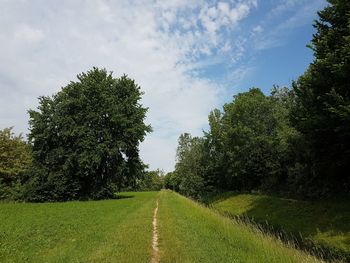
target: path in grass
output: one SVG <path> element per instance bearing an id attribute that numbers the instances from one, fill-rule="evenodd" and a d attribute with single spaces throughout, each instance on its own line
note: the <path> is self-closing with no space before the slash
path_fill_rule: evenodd
<path id="1" fill-rule="evenodd" d="M 159 249 L 161 262 L 249 262 L 314 262 L 318 262 L 317 259 L 297 250 L 287 247 L 281 242 L 270 236 L 263 235 L 263 234 L 246 226 L 237 223 L 222 216 L 210 209 L 201 206 L 196 203 L 173 192 L 169 191 L 161 191 L 159 199 L 158 224 L 159 238 Z"/>
<path id="2" fill-rule="evenodd" d="M 37 263 L 44 262 L 150 262 L 152 255 L 152 243 L 151 245 L 153 211 L 158 192 L 148 192 L 144 193 L 123 193 L 124 199 L 100 201 L 30 204 L 0 204 L 0 262 L 33 262 Z"/>
<path id="3" fill-rule="evenodd" d="M 144 262 L 248 262 L 318 262 L 314 258 L 294 249 L 288 248 L 278 241 L 246 226 L 235 223 L 217 213 L 171 191 L 159 192 L 123 193 L 123 199 L 115 200 L 79 202 L 33 204 L 20 204 L 0 203 L 0 262 L 33 262 L 37 263 L 48 262 Z"/>
<path id="4" fill-rule="evenodd" d="M 152 220 L 153 231 L 152 242 L 152 247 L 153 251 L 151 263 L 158 263 L 159 261 L 159 257 L 158 240 L 158 236 L 157 221 L 158 205 L 159 203 L 157 199 L 155 210 L 154 208 L 153 222 Z"/>

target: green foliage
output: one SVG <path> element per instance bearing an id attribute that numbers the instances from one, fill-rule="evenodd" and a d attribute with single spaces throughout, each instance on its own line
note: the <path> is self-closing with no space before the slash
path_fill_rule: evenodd
<path id="1" fill-rule="evenodd" d="M 266 96 L 257 88 L 235 95 L 232 102 L 225 104 L 222 112 L 216 109 L 209 114 L 209 131 L 204 133 L 204 138 L 192 138 L 187 134 L 180 136 L 177 165 L 174 174 L 181 179 L 177 185 L 180 192 L 191 197 L 203 196 L 204 189 L 216 192 L 224 190 L 258 191 L 276 192 L 301 198 L 320 198 L 332 195 L 350 195 L 350 177 L 347 173 L 350 169 L 350 22 L 350 2 L 343 0 L 329 0 L 330 5 L 319 13 L 319 20 L 315 22 L 316 33 L 313 38 L 311 46 L 315 54 L 315 59 L 306 72 L 293 85 L 293 89 L 273 87 L 270 97 Z"/>
<path id="2" fill-rule="evenodd" d="M 146 171 L 141 178 L 137 181 L 136 186 L 134 190 L 143 191 L 158 191 L 162 189 L 164 184 L 164 174 L 160 169 L 153 171 Z"/>
<path id="3" fill-rule="evenodd" d="M 225 105 L 222 120 L 222 128 L 225 132 L 221 135 L 228 163 L 225 175 L 227 184 L 232 188 L 237 188 L 243 190 L 250 190 L 259 188 L 263 182 L 273 177 L 278 177 L 280 172 L 278 130 L 277 128 L 279 120 L 276 116 L 275 111 L 276 105 L 275 101 L 270 98 L 265 96 L 259 89 L 252 89 L 248 92 L 239 94 L 235 96 L 233 102 Z"/>
<path id="4" fill-rule="evenodd" d="M 24 141 L 21 135 L 17 136 L 12 132 L 12 128 L 6 128 L 0 131 L 0 178 L 3 178 L 5 180 L 10 180 L 17 177 L 26 170 L 30 166 L 32 159 L 29 145 Z"/>
<path id="5" fill-rule="evenodd" d="M 170 172 L 165 175 L 164 178 L 164 188 L 166 189 L 170 189 L 174 191 L 178 191 L 179 189 L 178 187 L 180 183 L 180 180 L 177 179 L 179 179 L 175 172 L 174 170 L 174 172 Z"/>
<path id="6" fill-rule="evenodd" d="M 202 198 L 211 192 L 220 191 L 224 189 L 247 190 L 254 190 L 263 189 L 267 191 L 275 191 L 286 181 L 287 173 L 287 163 L 294 157 L 290 149 L 290 140 L 297 136 L 297 132 L 290 125 L 288 118 L 293 94 L 287 89 L 274 87 L 271 96 L 265 96 L 259 89 L 255 88 L 247 92 L 236 95 L 231 103 L 225 104 L 223 112 L 217 109 L 210 113 L 209 118 L 210 130 L 204 134 L 203 138 L 193 138 L 188 134 L 180 135 L 177 156 L 175 175 L 180 178 L 176 188 L 183 194 L 196 198 Z"/>
<path id="7" fill-rule="evenodd" d="M 17 136 L 12 132 L 12 128 L 6 128 L 0 131 L 0 199 L 12 199 L 17 200 L 22 198 L 23 190 L 21 183 L 24 173 L 31 167 L 32 157 L 30 147 L 23 139 L 21 135 Z"/>
<path id="8" fill-rule="evenodd" d="M 103 69 L 94 68 L 86 73 L 78 74 L 78 82 L 72 82 L 52 97 L 40 97 L 38 111 L 30 110 L 30 130 L 29 139 L 33 147 L 33 153 L 35 169 L 28 185 L 27 198 L 34 201 L 84 199 L 88 198 L 99 199 L 113 196 L 114 192 L 134 180 L 141 175 L 144 167 L 139 157 L 139 144 L 152 129 L 144 123 L 147 110 L 140 103 L 142 93 L 139 86 L 132 80 L 125 75 L 119 78 L 113 78 L 112 74 Z"/>
<path id="9" fill-rule="evenodd" d="M 175 169 L 175 176 L 178 178 L 174 180 L 179 182 L 177 186 L 179 191 L 179 192 L 188 196 L 195 198 L 200 198 L 205 190 L 206 183 L 203 177 L 205 167 L 204 148 L 204 139 L 195 137 L 192 138 L 190 134 L 186 133 L 179 136 L 179 145 L 177 149 L 177 161 Z"/>
<path id="10" fill-rule="evenodd" d="M 294 83 L 295 103 L 292 112 L 292 118 L 293 124 L 302 135 L 303 148 L 298 155 L 299 161 L 296 168 L 298 172 L 303 172 L 304 180 L 299 180 L 303 194 L 321 196 L 342 192 L 350 192 L 349 162 L 350 156 L 350 67 L 350 2 L 346 0 L 329 0 L 330 5 L 318 13 L 319 18 L 314 25 L 317 31 L 314 35 L 310 46 L 314 52 L 315 58 L 305 73 Z"/>

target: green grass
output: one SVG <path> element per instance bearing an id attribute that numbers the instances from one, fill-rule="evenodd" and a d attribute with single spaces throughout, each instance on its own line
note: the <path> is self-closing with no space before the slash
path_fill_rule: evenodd
<path id="1" fill-rule="evenodd" d="M 237 216 L 247 216 L 254 219 L 257 222 L 263 223 L 266 221 L 271 225 L 290 233 L 296 234 L 300 233 L 304 239 L 313 241 L 314 243 L 323 245 L 340 254 L 350 255 L 350 200 L 323 201 L 311 202 L 286 199 L 263 195 L 225 193 L 210 204 L 217 210 Z"/>
<path id="2" fill-rule="evenodd" d="M 316 259 L 301 252 L 283 245 L 280 241 L 242 224 L 238 223 L 175 193 L 168 191 L 161 191 L 159 198 L 159 206 L 158 215 L 159 225 L 161 262 L 271 262 L 317 262 Z"/>
<path id="3" fill-rule="evenodd" d="M 161 262 L 312 262 L 318 262 L 315 258 L 285 245 L 280 241 L 253 228 L 226 218 L 213 210 L 200 205 L 171 191 L 159 192 L 123 193 L 123 198 L 116 200 L 76 202 L 33 204 L 29 203 L 0 203 L 0 262 L 85 262 L 150 262 L 152 255 L 152 219 L 157 200 L 159 200 L 158 218 L 159 253 Z"/>
<path id="4" fill-rule="evenodd" d="M 130 197 L 115 200 L 80 202 L 53 203 L 35 204 L 25 203 L 21 204 L 5 203 L 0 203 L 0 262 L 121 262 L 149 262 L 152 254 L 151 244 L 153 211 L 157 192 L 148 192 L 146 193 L 124 193 L 122 197 Z"/>

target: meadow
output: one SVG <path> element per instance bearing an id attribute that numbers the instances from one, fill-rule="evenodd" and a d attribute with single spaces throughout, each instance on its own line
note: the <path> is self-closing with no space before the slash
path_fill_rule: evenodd
<path id="1" fill-rule="evenodd" d="M 149 262 L 152 254 L 151 245 L 152 225 L 151 225 L 157 192 L 145 192 L 141 193 L 125 193 L 115 200 L 75 202 L 49 203 L 36 204 L 30 203 L 0 203 L 0 262 L 111 262 Z"/>
<path id="2" fill-rule="evenodd" d="M 346 199 L 313 201 L 306 201 L 276 197 L 258 194 L 240 194 L 231 192 L 227 192 L 216 197 L 209 202 L 213 208 L 222 213 L 238 217 L 251 219 L 257 223 L 264 224 L 276 229 L 304 239 L 305 242 L 311 242 L 315 245 L 328 250 L 332 253 L 350 258 L 350 200 Z"/>
<path id="3" fill-rule="evenodd" d="M 319 262 L 316 258 L 287 246 L 277 239 L 265 234 L 258 230 L 249 226 L 236 222 L 225 217 L 208 208 L 201 205 L 174 192 L 168 191 L 161 191 L 159 199 L 159 222 L 161 262 Z"/>
<path id="4" fill-rule="evenodd" d="M 319 262 L 315 258 L 302 252 L 287 246 L 277 239 L 248 226 L 238 223 L 223 216 L 216 212 L 178 194 L 167 190 L 157 192 L 130 192 L 119 195 L 119 199 L 114 200 L 34 204 L 30 203 L 0 203 L 0 262 L 150 262 L 152 258 L 152 220 L 155 207 L 158 199 L 159 207 L 157 216 L 158 228 L 159 256 L 160 262 Z"/>

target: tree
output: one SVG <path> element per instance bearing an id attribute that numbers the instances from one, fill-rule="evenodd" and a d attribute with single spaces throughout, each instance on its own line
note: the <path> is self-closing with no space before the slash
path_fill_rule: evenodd
<path id="1" fill-rule="evenodd" d="M 195 198 L 199 199 L 205 191 L 206 182 L 203 176 L 204 174 L 205 165 L 203 157 L 204 150 L 203 149 L 203 138 L 193 137 L 187 133 L 183 133 L 185 134 L 181 134 L 178 141 L 179 143 L 177 150 L 177 162 L 175 168 L 175 174 L 179 179 L 179 186 L 178 186 L 180 193 Z"/>
<path id="2" fill-rule="evenodd" d="M 278 145 L 277 134 L 278 120 L 275 115 L 275 104 L 270 98 L 265 96 L 259 89 L 253 88 L 249 92 L 241 93 L 235 96 L 233 102 L 228 104 L 224 105 L 224 114 L 222 120 L 223 129 L 225 130 L 224 139 L 225 150 L 227 153 L 229 166 L 227 173 L 228 177 L 227 184 L 242 190 L 247 190 L 258 189 L 265 180 L 279 176 L 280 166 L 278 155 Z"/>
<path id="3" fill-rule="evenodd" d="M 32 160 L 31 152 L 30 147 L 23 139 L 21 135 L 17 136 L 12 132 L 12 127 L 0 130 L 0 199 L 6 198 L 7 199 L 16 199 L 20 193 L 18 193 L 17 188 L 21 179 L 22 175 L 26 170 L 30 168 Z"/>
<path id="4" fill-rule="evenodd" d="M 40 201 L 45 200 L 67 200 L 85 198 L 99 199 L 112 196 L 114 192 L 136 178 L 141 174 L 144 167 L 139 157 L 139 144 L 144 138 L 147 132 L 151 132 L 151 127 L 144 123 L 147 110 L 140 103 L 142 93 L 139 86 L 132 80 L 125 75 L 119 78 L 115 78 L 104 69 L 94 68 L 90 71 L 77 75 L 78 81 L 71 82 L 55 95 L 51 97 L 40 97 L 38 111 L 30 110 L 30 130 L 29 139 L 33 147 L 35 174 L 29 187 L 29 199 Z"/>
<path id="5" fill-rule="evenodd" d="M 181 180 L 181 178 L 177 175 L 175 171 L 171 172 L 168 172 L 164 177 L 164 186 L 166 189 L 170 189 L 174 191 L 179 191 L 179 187 Z"/>
<path id="6" fill-rule="evenodd" d="M 222 123 L 222 114 L 219 109 L 215 109 L 209 114 L 208 119 L 210 128 L 208 132 L 204 132 L 204 142 L 206 157 L 206 174 L 207 180 L 212 187 L 218 189 L 223 189 L 227 188 L 227 181 L 226 175 L 228 163 L 227 162 L 227 152 L 224 150 L 225 148 L 223 137 L 224 131 Z"/>
<path id="7" fill-rule="evenodd" d="M 164 184 L 164 172 L 158 169 L 154 171 L 145 171 L 142 177 L 137 182 L 137 184 L 134 190 L 147 191 L 158 191 L 162 189 Z"/>
<path id="8" fill-rule="evenodd" d="M 29 145 L 24 141 L 21 135 L 17 136 L 12 132 L 12 127 L 0 130 L 0 174 L 1 178 L 6 179 L 10 179 L 19 176 L 19 174 L 25 171 L 30 166 L 31 162 L 31 154 Z"/>
<path id="9" fill-rule="evenodd" d="M 212 186 L 218 190 L 250 190 L 255 189 L 272 191 L 276 191 L 286 180 L 288 169 L 287 164 L 294 160 L 291 152 L 290 154 L 290 141 L 295 135 L 296 131 L 290 126 L 289 115 L 293 93 L 286 88 L 280 88 L 276 86 L 272 89 L 271 96 L 265 96 L 259 89 L 254 88 L 247 92 L 241 93 L 235 96 L 232 102 L 225 104 L 223 113 L 216 109 L 209 116 L 209 131 L 205 133 L 205 144 L 207 149 L 206 166 L 206 179 L 213 182 Z"/>
<path id="10" fill-rule="evenodd" d="M 232 102 L 225 104 L 223 112 L 216 109 L 209 114 L 209 131 L 204 133 L 202 138 L 192 137 L 187 133 L 180 135 L 177 153 L 177 160 L 175 172 L 166 178 L 165 185 L 170 188 L 177 186 L 179 191 L 184 194 L 196 198 L 202 198 L 211 193 L 224 190 L 237 190 L 241 191 L 260 190 L 271 192 L 278 192 L 286 184 L 289 164 L 294 161 L 294 156 L 289 143 L 298 134 L 290 125 L 289 114 L 294 94 L 286 88 L 277 87 L 273 88 L 271 96 L 265 96 L 259 89 L 255 88 L 235 96 Z M 173 178 L 179 178 L 179 183 L 175 184 Z"/>
<path id="11" fill-rule="evenodd" d="M 310 46 L 314 52 L 315 59 L 310 65 L 308 69 L 293 85 L 295 96 L 295 104 L 292 110 L 291 118 L 294 126 L 301 133 L 304 146 L 304 150 L 299 157 L 300 161 L 299 165 L 304 172 L 302 179 L 303 184 L 308 185 L 302 189 L 307 189 L 308 194 L 323 196 L 327 194 L 343 192 L 349 193 L 350 185 L 348 172 L 350 168 L 350 73 L 350 2 L 346 0 L 329 0 L 330 5 L 318 13 L 319 17 L 314 26 L 317 31 L 314 35 Z"/>

